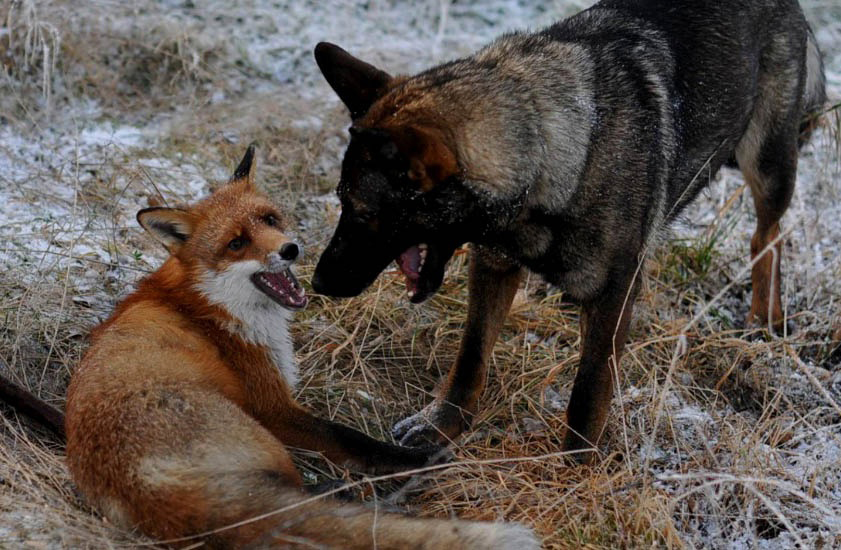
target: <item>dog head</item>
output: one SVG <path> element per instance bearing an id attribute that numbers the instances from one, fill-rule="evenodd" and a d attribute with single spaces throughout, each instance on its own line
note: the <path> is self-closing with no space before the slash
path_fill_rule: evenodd
<path id="1" fill-rule="evenodd" d="M 344 157 L 338 190 L 342 211 L 336 231 L 318 263 L 313 280 L 313 289 L 323 294 L 342 297 L 357 295 L 370 285 L 393 259 L 404 274 L 410 302 L 419 303 L 434 293 L 442 282 L 446 264 L 457 248 L 479 236 L 484 228 L 487 209 L 482 208 L 482 198 L 464 184 L 451 133 L 446 122 L 435 116 L 433 109 L 399 111 L 402 99 L 401 83 L 406 79 L 394 78 L 331 44 L 321 43 L 316 47 L 315 58 L 326 79 L 348 108 L 353 122 L 350 130 L 351 138 Z"/>

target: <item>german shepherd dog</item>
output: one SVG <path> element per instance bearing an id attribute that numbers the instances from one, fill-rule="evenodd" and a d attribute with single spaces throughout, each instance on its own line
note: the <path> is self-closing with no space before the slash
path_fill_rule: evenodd
<path id="1" fill-rule="evenodd" d="M 471 243 L 468 319 L 458 356 L 435 400 L 419 413 L 398 423 L 393 431 L 403 444 L 448 440 L 468 428 L 486 379 L 488 359 L 525 268 L 542 276 L 581 306 L 581 359 L 568 406 L 564 445 L 586 462 L 604 430 L 618 365 L 639 284 L 637 272 L 651 240 L 685 208 L 725 163 L 738 164 L 751 190 L 758 219 L 751 243 L 753 295 L 748 322 L 778 328 L 783 321 L 780 293 L 780 220 L 793 194 L 799 147 L 825 99 L 822 57 L 796 0 L 603 0 L 585 11 L 538 32 L 506 34 L 472 56 L 440 65 L 412 77 L 393 77 L 329 43 L 318 43 L 314 55 L 323 75 L 350 111 L 352 123 L 338 188 L 342 211 L 335 233 L 317 265 L 312 283 L 315 291 L 337 297 L 359 295 L 393 259 L 404 273 L 410 302 L 421 303 L 440 288 L 446 263 L 461 244 Z"/>

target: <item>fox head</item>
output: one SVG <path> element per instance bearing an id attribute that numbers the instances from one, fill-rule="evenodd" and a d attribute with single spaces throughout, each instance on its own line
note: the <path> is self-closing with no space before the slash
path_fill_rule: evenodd
<path id="1" fill-rule="evenodd" d="M 350 141 L 345 154 L 337 191 L 342 207 L 339 223 L 315 270 L 312 288 L 323 294 L 341 297 L 357 295 L 370 285 L 391 261 L 395 261 L 405 276 L 408 298 L 417 304 L 432 295 L 441 285 L 446 264 L 457 248 L 480 237 L 488 225 L 488 209 L 481 207 L 486 201 L 465 184 L 448 123 L 430 114 L 435 108 L 410 116 L 397 116 L 397 111 L 404 98 L 400 94 L 404 78 L 394 78 L 332 44 L 320 43 L 315 50 L 315 58 L 325 78 L 349 110 L 352 120 Z"/>
<path id="2" fill-rule="evenodd" d="M 262 311 L 280 306 L 287 310 L 296 310 L 304 307 L 308 301 L 304 291 L 291 270 L 292 265 L 301 253 L 301 247 L 284 234 L 285 220 L 281 213 L 257 188 L 254 182 L 254 148 L 251 144 L 229 182 L 206 198 L 188 208 L 147 208 L 138 212 L 137 219 L 143 228 L 164 245 L 181 266 L 193 288 L 213 304 L 224 307 L 233 317 L 242 320 L 252 318 L 255 311 Z"/>

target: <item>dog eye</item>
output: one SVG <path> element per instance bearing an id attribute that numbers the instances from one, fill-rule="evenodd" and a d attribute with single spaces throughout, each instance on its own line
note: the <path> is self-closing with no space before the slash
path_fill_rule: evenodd
<path id="1" fill-rule="evenodd" d="M 275 227 L 277 226 L 279 222 L 277 218 L 277 217 L 272 214 L 267 214 L 263 219 L 264 223 L 269 226 L 271 227 Z"/>
<path id="2" fill-rule="evenodd" d="M 240 236 L 233 239 L 228 243 L 228 249 L 233 251 L 237 251 L 241 249 L 249 243 L 248 239 L 244 237 Z"/>
<path id="3" fill-rule="evenodd" d="M 355 211 L 355 215 L 358 220 L 363 223 L 369 223 L 375 219 L 375 215 L 371 211 L 367 210 L 360 211 Z"/>

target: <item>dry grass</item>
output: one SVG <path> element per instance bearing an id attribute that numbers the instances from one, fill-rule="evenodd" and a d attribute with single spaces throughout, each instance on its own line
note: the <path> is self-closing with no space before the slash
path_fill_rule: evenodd
<path id="1" fill-rule="evenodd" d="M 727 172 L 697 204 L 709 215 L 689 219 L 649 258 L 601 457 L 593 467 L 572 467 L 560 451 L 563 413 L 578 359 L 578 314 L 558 290 L 531 276 L 523 285 L 495 350 L 491 375 L 474 428 L 455 443 L 455 463 L 403 480 L 368 481 L 301 452 L 298 459 L 309 480 L 340 476 L 359 483 L 359 494 L 377 505 L 429 516 L 519 521 L 538 530 L 547 548 L 688 547 L 708 546 L 837 547 L 841 544 L 841 352 L 828 336 L 841 324 L 838 285 L 841 263 L 829 255 L 820 270 L 811 264 L 813 251 L 841 237 L 831 218 L 839 201 L 839 119 L 837 110 L 829 115 L 800 172 L 809 174 L 785 221 L 789 231 L 783 270 L 790 331 L 785 338 L 768 338 L 739 329 L 750 299 L 746 232 L 752 227 L 750 200 L 737 173 Z M 338 216 L 338 206 L 326 196 L 337 178 L 346 114 L 315 84 L 279 82 L 240 50 L 240 42 L 184 20 L 180 12 L 154 19 L 143 2 L 136 20 L 121 3 L 101 2 L 101 24 L 93 25 L 94 15 L 61 2 L 0 1 L 0 15 L 9 31 L 0 35 L 0 60 L 6 68 L 0 101 L 0 187 L 4 191 L 0 284 L 0 371 L 61 407 L 68 377 L 84 348 L 84 336 L 143 275 L 160 263 L 161 253 L 134 225 L 134 212 L 149 200 L 188 201 L 208 191 L 205 181 L 222 181 L 247 141 L 260 141 L 260 180 L 294 218 L 308 251 L 300 271 L 306 282 Z M 338 302 L 315 296 L 293 328 L 303 373 L 299 399 L 321 414 L 386 440 L 393 423 L 423 406 L 454 359 L 466 312 L 466 253 L 451 261 L 442 291 L 421 308 L 407 305 L 399 277 L 387 272 L 363 296 Z M 3 411 L 0 438 L 0 546 L 99 548 L 150 544 L 138 536 L 117 531 L 80 500 L 69 479 L 58 443 Z M 61 118 L 84 119 L 88 114 L 102 124 L 131 122 L 152 135 L 126 145 L 117 138 L 97 142 Z M 841 36 L 841 24 L 828 6 L 824 31 Z"/>

